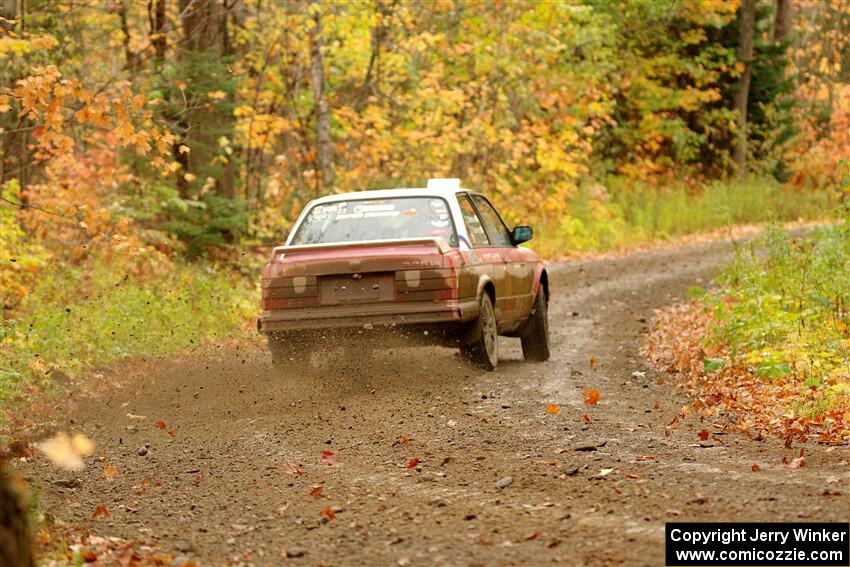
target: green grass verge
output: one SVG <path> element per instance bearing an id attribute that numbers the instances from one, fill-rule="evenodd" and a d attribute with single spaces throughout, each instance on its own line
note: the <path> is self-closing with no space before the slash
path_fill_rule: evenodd
<path id="1" fill-rule="evenodd" d="M 733 225 L 820 219 L 828 217 L 836 205 L 835 197 L 824 191 L 799 191 L 787 189 L 770 180 L 754 178 L 741 182 L 713 182 L 699 192 L 683 187 L 658 188 L 638 185 L 627 186 L 622 179 L 613 178 L 607 190 L 599 186 L 584 187 L 569 205 L 569 213 L 556 222 L 540 223 L 536 229 L 537 238 L 531 247 L 547 257 L 558 257 L 567 252 L 597 252 L 613 250 L 710 231 Z"/>
<path id="2" fill-rule="evenodd" d="M 72 376 L 80 375 L 96 366 L 131 357 L 166 355 L 192 349 L 207 341 L 222 340 L 239 332 L 256 310 L 256 293 L 253 282 L 248 283 L 242 275 L 208 265 L 176 263 L 143 275 L 136 275 L 125 265 L 102 259 L 89 262 L 85 268 L 62 267 L 45 269 L 39 276 L 39 284 L 31 290 L 17 318 L 7 318 L 0 326 L 0 426 L 18 407 L 53 389 L 51 371 L 58 369 Z"/>
<path id="3" fill-rule="evenodd" d="M 718 279 L 720 289 L 706 296 L 705 300 L 718 322 L 712 341 L 717 341 L 729 347 L 732 363 L 742 363 L 763 380 L 787 383 L 811 394 L 804 403 L 795 403 L 785 416 L 815 418 L 834 410 L 850 412 L 850 217 L 842 223 L 814 231 L 810 237 L 796 238 L 784 230 L 770 229 L 752 244 L 739 250 L 735 258 Z"/>

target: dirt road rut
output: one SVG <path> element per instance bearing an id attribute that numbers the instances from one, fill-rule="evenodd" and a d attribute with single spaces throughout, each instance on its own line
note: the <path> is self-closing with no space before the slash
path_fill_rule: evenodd
<path id="1" fill-rule="evenodd" d="M 716 243 L 639 253 L 621 258 L 551 265 L 553 358 L 545 364 L 523 363 L 517 340 L 502 339 L 502 359 L 496 373 L 471 370 L 449 349 L 397 349 L 368 357 L 328 347 L 314 358 L 312 376 L 298 377 L 274 372 L 265 353 L 252 348 L 183 360 L 143 364 L 115 378 L 116 384 L 98 400 L 85 402 L 67 418 L 67 425 L 94 438 L 99 448 L 75 488 L 54 484 L 67 476 L 39 459 L 24 469 L 40 488 L 45 509 L 59 519 L 103 535 L 138 540 L 209 565 L 242 564 L 363 565 L 662 565 L 665 521 L 847 521 L 850 508 L 848 449 L 807 445 L 807 467 L 793 470 L 782 464 L 782 456 L 797 457 L 800 448 L 785 449 L 779 440 L 756 442 L 741 436 L 721 436 L 712 447 L 694 447 L 703 425 L 692 419 L 666 437 L 663 428 L 688 400 L 647 366 L 639 351 L 652 310 L 677 301 L 690 285 L 707 285 L 716 266 L 731 253 L 730 243 Z M 585 406 L 582 391 L 592 387 L 602 392 L 598 406 Z M 98 505 L 106 506 L 111 516 L 91 519 Z M 113 479 L 103 477 L 106 461 L 118 470 Z M 560 406 L 560 414 L 546 412 L 548 404 Z"/>

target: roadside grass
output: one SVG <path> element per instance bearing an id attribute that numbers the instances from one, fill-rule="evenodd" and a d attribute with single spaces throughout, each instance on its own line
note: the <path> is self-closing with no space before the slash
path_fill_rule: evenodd
<path id="1" fill-rule="evenodd" d="M 111 258 L 99 257 L 87 263 L 85 267 L 56 264 L 62 267 L 44 270 L 19 310 L 0 324 L 0 431 L 4 430 L 12 414 L 25 405 L 36 402 L 43 394 L 58 393 L 54 372 L 77 377 L 96 368 L 129 357 L 161 356 L 193 349 L 206 342 L 219 341 L 242 332 L 256 308 L 254 284 L 239 274 L 210 265 L 173 262 L 143 274 L 134 273 L 133 266 Z"/>
<path id="2" fill-rule="evenodd" d="M 626 185 L 624 179 L 612 178 L 607 189 L 599 185 L 585 186 L 569 204 L 569 213 L 556 223 L 541 223 L 535 232 L 540 235 L 531 246 L 547 258 L 561 257 L 566 253 L 604 252 L 706 232 L 735 225 L 822 219 L 828 217 L 837 203 L 836 196 L 826 191 L 802 191 L 786 188 L 771 180 L 751 177 L 741 182 L 715 181 L 698 192 L 683 186 L 660 188 L 643 185 Z"/>
<path id="3" fill-rule="evenodd" d="M 735 415 L 734 427 L 754 434 L 778 433 L 787 439 L 816 437 L 819 441 L 840 443 L 850 441 L 850 217 L 840 224 L 816 230 L 808 237 L 794 237 L 786 231 L 772 228 L 751 244 L 740 249 L 718 279 L 718 289 L 702 294 L 695 302 L 663 310 L 656 318 L 647 345 L 647 353 L 658 366 L 682 376 L 684 385 L 696 399 L 694 408 L 704 415 Z"/>

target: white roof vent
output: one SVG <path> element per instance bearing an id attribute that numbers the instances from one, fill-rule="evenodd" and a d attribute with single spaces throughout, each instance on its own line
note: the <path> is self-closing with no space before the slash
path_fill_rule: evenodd
<path id="1" fill-rule="evenodd" d="M 430 178 L 427 183 L 427 189 L 432 190 L 443 189 L 452 190 L 456 190 L 460 189 L 460 178 Z"/>

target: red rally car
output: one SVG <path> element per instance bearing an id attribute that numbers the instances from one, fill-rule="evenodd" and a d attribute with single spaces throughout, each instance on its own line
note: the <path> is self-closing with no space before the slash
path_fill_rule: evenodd
<path id="1" fill-rule="evenodd" d="M 380 333 L 414 342 L 454 346 L 472 363 L 490 371 L 496 368 L 499 356 L 497 335 L 520 338 L 525 360 L 544 361 L 550 357 L 547 305 L 550 292 L 546 269 L 537 254 L 518 245 L 533 238 L 531 226 L 518 226 L 509 231 L 496 210 L 484 195 L 461 188 L 458 179 L 431 179 L 426 187 L 367 191 L 328 196 L 310 202 L 298 218 L 284 246 L 275 247 L 262 275 L 262 312 L 257 329 L 266 336 L 275 365 L 305 358 L 319 338 Z"/>

